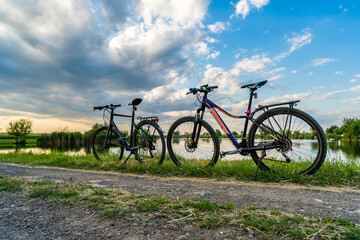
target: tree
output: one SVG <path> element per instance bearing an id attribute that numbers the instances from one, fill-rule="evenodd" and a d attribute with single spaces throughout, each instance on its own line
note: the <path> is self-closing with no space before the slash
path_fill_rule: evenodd
<path id="1" fill-rule="evenodd" d="M 218 129 L 215 130 L 217 136 L 220 138 L 222 137 L 222 134 L 220 130 Z"/>
<path id="2" fill-rule="evenodd" d="M 175 131 L 173 135 L 173 137 L 177 138 L 180 137 L 180 132 L 179 131 Z"/>
<path id="3" fill-rule="evenodd" d="M 16 144 L 18 144 L 18 138 L 21 137 L 25 137 L 31 133 L 32 127 L 32 121 L 29 119 L 20 119 L 16 121 L 10 121 L 8 126 L 7 128 L 7 132 L 10 136 L 11 135 L 15 136 L 16 140 Z"/>
<path id="4" fill-rule="evenodd" d="M 338 127 L 337 125 L 334 125 L 330 126 L 330 127 L 326 129 L 326 133 L 331 134 L 335 133 L 335 129 L 339 128 Z"/>

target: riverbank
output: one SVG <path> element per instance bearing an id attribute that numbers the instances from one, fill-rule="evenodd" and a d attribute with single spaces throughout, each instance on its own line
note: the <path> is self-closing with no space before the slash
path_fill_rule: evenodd
<path id="1" fill-rule="evenodd" d="M 221 180 L 235 180 L 239 181 L 252 182 L 253 176 L 256 170 L 256 166 L 252 160 L 234 161 L 220 161 L 213 167 L 205 167 L 199 163 L 188 163 L 181 167 L 175 166 L 173 162 L 167 157 L 161 165 L 157 164 L 157 161 L 150 161 L 140 164 L 132 158 L 124 165 L 115 159 L 107 159 L 101 162 L 97 161 L 92 155 L 78 156 L 70 156 L 67 154 L 54 152 L 47 154 L 19 153 L 14 153 L 0 154 L 0 162 L 5 163 L 13 163 L 32 166 L 44 166 L 59 167 L 73 169 L 100 170 L 143 175 L 144 174 L 165 177 L 180 177 L 203 178 Z M 360 189 L 360 166 L 354 161 L 344 162 L 334 159 L 330 161 L 328 159 L 315 174 L 310 176 L 298 174 L 296 167 L 289 171 L 285 168 L 277 169 L 275 167 L 273 172 L 259 171 L 256 182 L 294 184 L 309 186 L 320 186 L 325 187 L 330 186 Z"/>

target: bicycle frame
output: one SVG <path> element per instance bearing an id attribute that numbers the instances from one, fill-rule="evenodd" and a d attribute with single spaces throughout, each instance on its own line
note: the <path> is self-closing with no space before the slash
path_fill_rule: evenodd
<path id="1" fill-rule="evenodd" d="M 211 101 L 207 97 L 207 93 L 204 94 L 203 100 L 201 106 L 197 111 L 193 134 L 192 136 L 192 140 L 198 140 L 200 135 L 201 127 L 197 129 L 198 119 L 202 120 L 206 108 L 207 108 L 225 133 L 230 139 L 236 148 L 238 150 L 228 152 L 228 154 L 258 151 L 258 150 L 273 149 L 278 147 L 276 145 L 268 146 L 255 147 L 249 148 L 247 146 L 247 140 L 246 135 L 249 121 L 256 125 L 271 136 L 278 142 L 280 142 L 279 138 L 276 137 L 267 130 L 267 129 L 256 123 L 255 119 L 252 116 L 257 110 L 253 113 L 251 111 L 252 100 L 255 95 L 254 91 L 250 91 L 250 97 L 247 110 L 246 115 L 240 116 L 236 116 L 229 113 Z M 216 109 L 220 111 L 226 115 L 232 118 L 236 118 L 240 119 L 244 117 L 245 121 L 241 143 L 238 142 L 218 113 Z M 274 135 L 279 135 L 276 131 Z"/>
<path id="2" fill-rule="evenodd" d="M 121 136 L 119 137 L 124 139 L 125 149 L 128 151 L 137 149 L 140 147 L 134 147 L 133 144 L 133 132 L 134 128 L 138 130 L 139 132 L 141 129 L 142 134 L 145 134 L 149 136 L 149 135 L 147 132 L 140 128 L 140 129 L 137 128 L 134 119 L 135 115 L 136 107 L 133 107 L 132 115 L 130 115 L 118 114 L 114 113 L 114 109 L 111 109 L 110 114 L 109 126 L 107 132 L 105 143 L 109 141 L 108 140 L 111 127 L 112 128 Z M 114 116 L 121 117 L 126 117 L 131 118 L 131 123 L 130 140 L 130 144 L 127 142 L 125 138 L 120 131 L 116 125 L 114 121 Z M 161 129 L 159 125 L 158 127 Z M 157 124 L 156 121 L 155 124 Z"/>
<path id="3" fill-rule="evenodd" d="M 111 109 L 110 114 L 109 126 L 107 132 L 106 138 L 105 139 L 105 143 L 109 142 L 108 141 L 110 130 L 112 128 L 121 136 L 119 137 L 124 139 L 125 148 L 127 151 L 132 149 L 132 137 L 133 127 L 136 126 L 134 122 L 134 117 L 135 111 L 133 108 L 132 115 L 128 115 L 118 114 L 114 113 L 114 109 Z M 130 146 L 129 144 L 116 125 L 114 121 L 114 116 L 121 117 L 128 117 L 132 119 L 131 122 L 130 143 Z"/>

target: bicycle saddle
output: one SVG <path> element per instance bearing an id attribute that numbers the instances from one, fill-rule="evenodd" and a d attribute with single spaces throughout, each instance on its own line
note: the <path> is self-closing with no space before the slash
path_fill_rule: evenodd
<path id="1" fill-rule="evenodd" d="M 133 102 L 131 102 L 127 105 L 131 105 L 135 106 L 139 105 L 142 101 L 142 99 L 140 98 L 136 98 L 131 101 Z"/>
<path id="2" fill-rule="evenodd" d="M 257 89 L 264 85 L 268 82 L 268 80 L 264 80 L 266 81 L 263 81 L 255 83 L 245 85 L 241 86 L 241 88 L 245 88 L 248 87 L 250 89 Z"/>

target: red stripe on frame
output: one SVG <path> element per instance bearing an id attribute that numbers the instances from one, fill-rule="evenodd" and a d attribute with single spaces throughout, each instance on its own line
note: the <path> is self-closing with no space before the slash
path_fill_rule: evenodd
<path id="1" fill-rule="evenodd" d="M 212 108 L 209 108 L 209 110 L 213 116 L 219 124 L 223 130 L 226 134 L 230 134 L 226 127 L 220 118 L 220 117 L 216 111 Z"/>

